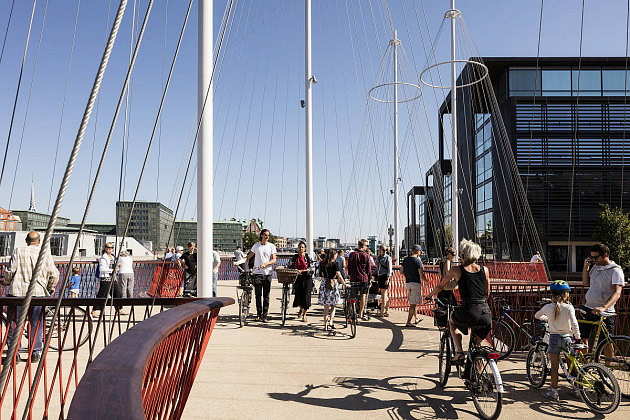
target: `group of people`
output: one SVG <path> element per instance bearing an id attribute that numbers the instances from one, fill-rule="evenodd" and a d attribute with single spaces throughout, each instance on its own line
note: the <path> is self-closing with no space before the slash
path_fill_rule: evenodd
<path id="1" fill-rule="evenodd" d="M 473 338 L 478 343 L 484 340 L 492 328 L 492 314 L 487 300 L 490 292 L 488 268 L 477 264 L 482 252 L 480 246 L 472 241 L 464 240 L 460 244 L 460 265 L 454 266 L 455 254 L 452 248 L 447 249 L 446 256 L 441 267 L 442 278 L 440 283 L 433 288 L 426 298 L 431 300 L 436 294 L 442 304 L 451 304 L 455 302 L 453 290 L 458 287 L 461 303 L 452 313 L 449 328 L 455 347 L 454 363 L 464 359 L 462 344 L 462 333 L 467 334 L 471 329 Z M 535 314 L 535 318 L 548 322 L 549 341 L 548 352 L 551 365 L 551 375 L 550 388 L 543 393 L 546 398 L 558 401 L 558 380 L 559 354 L 563 351 L 568 351 L 573 340 L 587 342 L 594 324 L 581 323 L 578 325 L 574 308 L 570 302 L 570 294 L 571 288 L 565 280 L 551 282 L 552 302 L 545 305 Z M 582 275 L 582 285 L 588 287 L 584 304 L 592 311 L 585 316 L 587 320 L 598 321 L 601 314 L 614 315 L 615 305 L 621 296 L 625 283 L 623 269 L 610 259 L 610 251 L 607 245 L 597 244 L 590 249 L 590 257 L 585 260 Z M 419 287 L 408 283 L 410 306 L 409 321 L 415 312 L 415 307 L 420 299 Z M 405 264 L 405 275 L 411 274 L 414 279 L 421 278 L 424 282 L 421 261 L 414 266 L 410 263 Z M 614 331 L 614 317 L 610 316 L 604 319 L 609 331 Z M 414 258 L 418 258 L 420 250 L 414 247 L 415 254 Z M 417 267 L 418 276 L 413 273 Z"/>

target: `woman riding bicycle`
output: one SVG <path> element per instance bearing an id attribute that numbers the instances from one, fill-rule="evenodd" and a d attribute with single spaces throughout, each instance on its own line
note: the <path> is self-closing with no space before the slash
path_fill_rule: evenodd
<path id="1" fill-rule="evenodd" d="M 487 268 L 479 265 L 477 261 L 481 255 L 481 247 L 472 241 L 464 239 L 459 244 L 460 249 L 461 265 L 450 269 L 446 274 L 442 276 L 442 280 L 430 293 L 426 298 L 430 298 L 454 283 L 458 285 L 463 305 L 458 307 L 453 311 L 449 327 L 456 349 L 455 361 L 463 360 L 465 356 L 462 345 L 462 333 L 468 334 L 468 329 L 472 329 L 472 337 L 479 342 L 484 339 L 491 330 L 492 322 L 492 315 L 487 300 L 489 293 L 489 272 Z"/>

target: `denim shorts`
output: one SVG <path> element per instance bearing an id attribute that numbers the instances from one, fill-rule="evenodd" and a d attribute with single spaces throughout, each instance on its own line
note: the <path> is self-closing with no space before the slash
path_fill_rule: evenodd
<path id="1" fill-rule="evenodd" d="M 570 335 L 562 334 L 550 334 L 549 339 L 548 354 L 559 354 L 563 351 L 568 352 L 570 351 L 570 347 L 572 343 L 572 339 Z"/>

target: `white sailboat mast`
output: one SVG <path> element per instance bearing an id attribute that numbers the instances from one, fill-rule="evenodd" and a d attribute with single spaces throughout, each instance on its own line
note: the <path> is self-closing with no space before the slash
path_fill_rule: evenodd
<path id="1" fill-rule="evenodd" d="M 452 134 L 451 179 L 451 215 L 452 237 L 452 245 L 456 255 L 459 255 L 458 249 L 459 241 L 458 222 L 459 216 L 458 212 L 459 200 L 458 173 L 457 130 L 457 73 L 456 50 L 456 18 L 460 15 L 460 11 L 455 8 L 455 0 L 451 0 L 451 10 L 447 11 L 447 15 L 451 20 L 451 114 L 452 120 L 451 124 Z"/>
<path id="2" fill-rule="evenodd" d="M 311 0 L 305 0 L 305 122 L 306 184 L 306 241 L 308 254 L 313 257 L 314 236 L 313 207 L 313 181 L 312 158 L 312 86 L 316 81 L 312 73 L 312 54 L 311 13 L 312 9 Z"/>

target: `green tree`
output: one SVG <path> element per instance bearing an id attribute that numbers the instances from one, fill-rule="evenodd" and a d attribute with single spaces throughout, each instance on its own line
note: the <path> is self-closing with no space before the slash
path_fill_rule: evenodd
<path id="1" fill-rule="evenodd" d="M 611 254 L 611 258 L 625 270 L 630 266 L 630 215 L 619 208 L 612 208 L 607 205 L 603 205 L 598 220 L 596 228 L 595 239 L 605 244 L 610 248 Z"/>
<path id="2" fill-rule="evenodd" d="M 251 249 L 251 248 L 259 239 L 258 235 L 254 232 L 245 232 L 243 235 L 243 249 L 246 250 Z"/>

